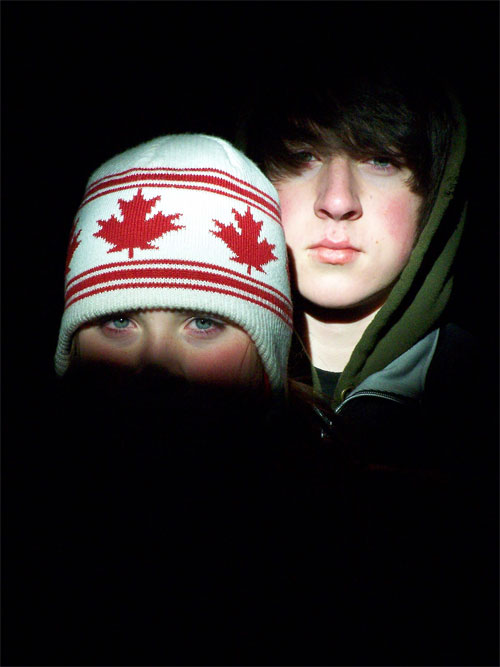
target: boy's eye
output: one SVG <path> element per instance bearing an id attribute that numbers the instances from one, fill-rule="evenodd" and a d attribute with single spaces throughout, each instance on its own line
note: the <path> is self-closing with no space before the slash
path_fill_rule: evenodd
<path id="1" fill-rule="evenodd" d="M 366 161 L 366 163 L 372 165 L 376 169 L 383 171 L 386 171 L 394 168 L 394 164 L 389 160 L 382 158 L 372 158 Z"/>
<path id="2" fill-rule="evenodd" d="M 300 162 L 311 162 L 317 160 L 316 156 L 312 153 L 304 150 L 305 151 L 298 151 L 293 153 L 295 159 Z"/>

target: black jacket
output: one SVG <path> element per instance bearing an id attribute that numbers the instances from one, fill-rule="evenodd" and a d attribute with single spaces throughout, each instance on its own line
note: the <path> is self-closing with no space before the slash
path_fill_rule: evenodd
<path id="1" fill-rule="evenodd" d="M 16 459 L 25 463 L 12 467 L 7 496 L 11 502 L 9 538 L 4 554 L 4 664 L 72 665 L 269 664 L 423 664 L 467 664 L 496 652 L 491 645 L 494 620 L 490 577 L 471 590 L 470 568 L 478 568 L 477 557 L 464 561 L 462 543 L 471 540 L 487 573 L 495 551 L 481 533 L 470 531 L 475 512 L 470 502 L 458 506 L 443 480 L 401 469 L 377 467 L 347 461 L 333 444 L 342 438 L 319 438 L 295 408 L 251 402 L 251 397 L 202 392 L 151 380 L 135 385 L 67 377 L 48 390 L 38 412 L 16 422 Z"/>

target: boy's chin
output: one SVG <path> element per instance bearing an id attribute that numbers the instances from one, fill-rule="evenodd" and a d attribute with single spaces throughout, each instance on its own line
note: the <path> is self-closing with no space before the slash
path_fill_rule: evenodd
<path id="1" fill-rule="evenodd" d="M 338 321 L 347 321 L 367 316 L 378 311 L 387 299 L 390 290 L 381 292 L 374 294 L 352 294 L 332 295 L 332 292 L 318 290 L 314 291 L 304 291 L 300 295 L 300 300 L 296 302 L 298 309 L 319 319 L 326 320 L 333 318 Z"/>

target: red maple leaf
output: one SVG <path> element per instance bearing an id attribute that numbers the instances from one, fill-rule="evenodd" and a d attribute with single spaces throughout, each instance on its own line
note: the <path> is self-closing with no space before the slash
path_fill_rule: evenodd
<path id="1" fill-rule="evenodd" d="M 79 230 L 75 236 L 75 230 L 79 219 L 77 219 L 73 224 L 71 231 L 70 240 L 67 253 L 65 269 L 65 275 L 69 274 L 70 268 L 70 264 L 73 256 L 76 249 L 80 244 L 78 238 L 82 230 Z"/>
<path id="2" fill-rule="evenodd" d="M 157 239 L 169 231 L 180 229 L 185 226 L 174 225 L 171 221 L 180 217 L 180 213 L 164 216 L 160 211 L 146 221 L 146 217 L 161 196 L 157 196 L 148 200 L 143 197 L 141 187 L 131 201 L 119 199 L 118 203 L 124 220 L 120 222 L 113 214 L 108 220 L 98 220 L 100 227 L 99 231 L 94 233 L 94 237 L 99 237 L 114 245 L 114 248 L 108 249 L 107 253 L 118 252 L 128 248 L 128 257 L 133 258 L 133 249 L 159 249 L 150 243 Z"/>
<path id="3" fill-rule="evenodd" d="M 254 219 L 250 210 L 248 206 L 245 215 L 240 214 L 237 210 L 232 209 L 240 231 L 235 228 L 233 224 L 226 225 L 214 219 L 214 221 L 219 228 L 217 231 L 211 231 L 215 236 L 223 240 L 226 245 L 236 254 L 229 259 L 236 262 L 247 265 L 247 272 L 250 276 L 252 268 L 265 273 L 262 266 L 270 262 L 278 259 L 272 252 L 275 246 L 266 240 L 259 241 L 259 237 L 263 222 L 259 222 Z"/>

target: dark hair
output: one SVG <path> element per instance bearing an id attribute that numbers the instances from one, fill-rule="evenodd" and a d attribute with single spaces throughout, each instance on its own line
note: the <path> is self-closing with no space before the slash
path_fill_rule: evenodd
<path id="1" fill-rule="evenodd" d="M 324 72 L 315 77 L 308 74 L 307 79 L 287 81 L 281 77 L 281 86 L 265 91 L 265 96 L 247 116 L 244 140 L 246 152 L 273 181 L 299 172 L 303 166 L 297 150 L 313 150 L 323 155 L 331 154 L 335 150 L 341 150 L 356 159 L 376 158 L 390 161 L 397 166 L 406 166 L 413 172 L 409 182 L 411 190 L 423 196 L 420 219 L 424 220 L 432 205 L 448 153 L 453 124 L 453 118 L 450 99 L 445 83 L 431 80 L 427 74 L 406 71 L 364 69 L 363 71 L 348 70 L 342 76 L 332 75 L 326 78 Z"/>

